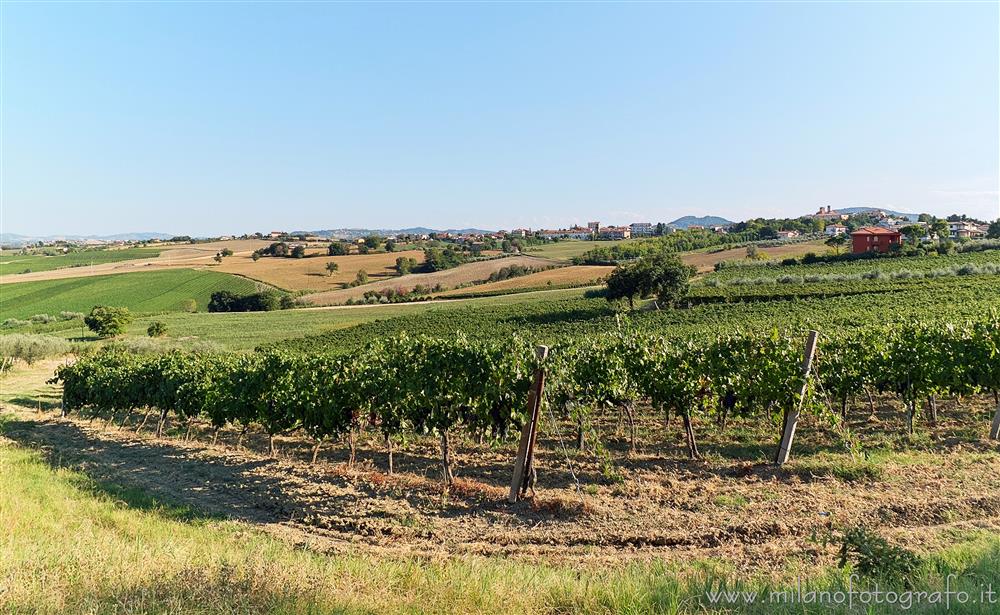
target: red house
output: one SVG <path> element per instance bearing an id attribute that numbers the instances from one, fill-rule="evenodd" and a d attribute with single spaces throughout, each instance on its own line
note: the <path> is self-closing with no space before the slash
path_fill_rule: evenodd
<path id="1" fill-rule="evenodd" d="M 899 245 L 901 242 L 901 234 L 900 232 L 879 227 L 864 227 L 851 233 L 852 243 L 852 252 L 856 254 L 875 251 L 883 253 L 888 252 L 893 245 Z"/>

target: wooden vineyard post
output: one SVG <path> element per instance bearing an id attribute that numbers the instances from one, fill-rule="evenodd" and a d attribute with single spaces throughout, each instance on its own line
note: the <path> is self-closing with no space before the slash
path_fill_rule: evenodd
<path id="1" fill-rule="evenodd" d="M 528 478 L 532 473 L 533 453 L 537 435 L 537 426 L 544 387 L 544 369 L 542 365 L 548 353 L 548 346 L 537 346 L 536 353 L 540 366 L 535 370 L 533 384 L 528 397 L 528 420 L 523 427 L 515 461 L 508 499 L 509 503 L 515 503 L 518 499 L 527 489 Z"/>
<path id="2" fill-rule="evenodd" d="M 780 466 L 788 461 L 802 404 L 807 391 L 809 375 L 818 337 L 818 331 L 810 330 L 807 341 L 801 371 L 803 382 L 797 407 L 786 409 L 783 431 L 775 463 Z"/>
<path id="3" fill-rule="evenodd" d="M 1000 440 L 1000 401 L 998 401 L 996 411 L 992 423 L 990 433 L 990 438 L 994 440 Z"/>

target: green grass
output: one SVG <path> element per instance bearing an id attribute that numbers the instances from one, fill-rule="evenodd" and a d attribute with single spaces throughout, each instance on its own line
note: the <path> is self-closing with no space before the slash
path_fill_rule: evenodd
<path id="1" fill-rule="evenodd" d="M 167 325 L 167 340 L 182 338 L 215 342 L 230 350 L 246 350 L 264 344 L 311 335 L 320 335 L 376 321 L 404 322 L 424 314 L 439 313 L 442 320 L 449 321 L 448 314 L 475 306 L 481 309 L 500 306 L 530 305 L 580 297 L 584 291 L 577 289 L 545 291 L 467 300 L 394 304 L 331 309 L 299 309 L 268 312 L 242 313 L 173 312 L 142 315 L 135 319 L 127 331 L 128 336 L 145 338 L 147 328 L 152 321 L 160 321 Z M 98 340 L 78 320 L 23 327 L 0 333 L 13 332 L 43 333 L 76 340 Z M 515 312 L 521 308 L 511 307 Z"/>
<path id="2" fill-rule="evenodd" d="M 159 255 L 161 248 L 127 248 L 125 249 L 89 249 L 51 256 L 39 253 L 25 254 L 9 253 L 0 255 L 0 275 L 16 275 L 28 271 L 33 272 L 46 271 L 70 267 L 84 267 L 92 265 L 136 259 L 153 258 Z"/>
<path id="3" fill-rule="evenodd" d="M 562 260 L 569 260 L 576 256 L 580 256 L 586 252 L 597 247 L 608 247 L 621 242 L 619 241 L 596 241 L 565 239 L 557 242 L 534 246 L 526 246 L 525 253 L 530 255 Z"/>
<path id="4" fill-rule="evenodd" d="M 54 280 L 12 283 L 0 286 L 0 320 L 11 318 L 26 318 L 36 314 L 58 314 L 61 310 L 87 312 L 96 304 L 127 307 L 137 313 L 181 310 L 184 300 L 195 299 L 199 309 L 204 310 L 212 292 L 220 290 L 246 293 L 255 291 L 255 284 L 243 278 L 216 272 L 179 269 Z"/>
<path id="5" fill-rule="evenodd" d="M 400 612 L 479 613 L 577 612 L 582 613 L 693 613 L 725 610 L 709 601 L 706 590 L 761 591 L 761 601 L 749 606 L 728 607 L 730 613 L 809 613 L 846 612 L 815 604 L 768 604 L 764 598 L 772 591 L 795 591 L 791 570 L 780 583 L 754 578 L 754 571 L 733 571 L 718 563 L 704 562 L 683 566 L 656 561 L 605 566 L 567 563 L 553 564 L 473 556 L 429 560 L 410 556 L 380 556 L 353 550 L 345 554 L 326 555 L 286 543 L 246 524 L 203 516 L 195 509 L 162 503 L 142 492 L 94 480 L 36 452 L 0 440 L 0 588 L 3 612 L 60 613 L 396 613 Z M 978 598 L 983 584 L 1000 587 L 1000 537 L 983 531 L 955 532 L 950 549 L 930 555 L 912 580 L 916 591 L 940 591 L 951 574 L 951 587 Z M 847 586 L 847 572 L 829 568 L 803 580 L 807 590 L 842 590 Z M 996 605 L 953 604 L 949 613 L 990 613 Z M 899 612 L 895 609 L 876 608 L 873 613 Z M 943 607 L 915 612 L 947 612 Z"/>

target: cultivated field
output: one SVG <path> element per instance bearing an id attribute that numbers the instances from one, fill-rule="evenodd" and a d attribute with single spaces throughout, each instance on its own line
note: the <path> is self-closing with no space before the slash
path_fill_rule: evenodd
<path id="1" fill-rule="evenodd" d="M 111 602 L 146 610 L 229 611 L 234 599 L 250 611 L 353 610 L 387 612 L 445 603 L 447 612 L 614 611 L 695 613 L 715 609 L 707 594 L 721 585 L 756 591 L 795 590 L 797 579 L 808 578 L 811 589 L 843 590 L 850 581 L 837 567 L 839 528 L 860 524 L 926 558 L 908 581 L 914 589 L 936 588 L 951 573 L 953 586 L 969 591 L 1000 578 L 1000 446 L 983 439 L 992 399 L 940 400 L 938 424 L 920 423 L 917 438 L 906 437 L 904 414 L 892 397 L 878 397 L 874 415 L 864 403 L 851 408 L 848 432 L 819 417 L 804 417 L 792 462 L 779 469 L 766 463 L 773 450 L 774 425 L 733 420 L 726 428 L 696 421 L 704 461 L 685 461 L 683 432 L 677 419 L 666 425 L 659 414 L 640 408 L 637 451 L 629 454 L 627 430 L 612 415 L 595 426 L 605 452 L 575 451 L 571 424 L 546 418 L 539 437 L 535 499 L 512 506 L 505 501 L 513 448 L 484 446 L 469 438 L 455 438 L 456 483 L 446 491 L 440 486 L 436 440 L 420 438 L 395 450 L 395 472 L 387 472 L 384 441 L 374 432 L 359 436 L 355 464 L 347 464 L 347 442 L 329 442 L 311 465 L 311 442 L 296 434 L 279 437 L 277 457 L 267 455 L 267 437 L 256 427 L 242 439 L 237 430 L 225 429 L 213 445 L 211 426 L 199 421 L 187 438 L 187 425 L 170 420 L 162 438 L 134 431 L 143 414 L 92 417 L 89 413 L 58 419 L 59 390 L 43 382 L 59 360 L 19 369 L 4 378 L 0 478 L 17 507 L 0 506 L 0 522 L 13 530 L 0 545 L 0 572 L 13 581 L 5 602 L 35 612 L 99 610 Z M 764 603 L 738 612 L 767 613 L 828 612 L 808 605 Z M 862 442 L 869 453 L 860 458 L 843 448 L 845 432 Z M 882 588 L 902 586 L 888 579 Z"/>
<path id="2" fill-rule="evenodd" d="M 699 273 L 711 272 L 716 264 L 723 261 L 746 259 L 746 247 L 718 251 L 704 250 L 686 253 L 681 256 L 684 262 L 695 267 Z M 807 253 L 812 252 L 822 254 L 830 250 L 822 240 L 793 243 L 776 247 L 759 248 L 758 253 L 763 254 L 772 259 L 780 260 L 785 258 L 800 257 Z"/>
<path id="3" fill-rule="evenodd" d="M 595 241 L 583 240 L 565 239 L 557 242 L 525 247 L 525 253 L 538 256 L 559 260 L 568 261 L 575 257 L 583 255 L 585 252 L 598 247 L 607 247 L 620 242 L 618 241 Z"/>
<path id="4" fill-rule="evenodd" d="M 254 292 L 257 286 L 252 280 L 213 271 L 183 269 L 144 271 L 138 274 L 122 275 L 88 276 L 77 278 L 18 283 L 0 286 L 0 320 L 11 318 L 26 318 L 38 314 L 57 314 L 61 311 L 89 312 L 95 305 L 124 306 L 135 312 L 180 311 L 187 300 L 195 300 L 198 310 L 205 310 L 212 293 L 221 290 L 243 293 Z"/>
<path id="5" fill-rule="evenodd" d="M 161 248 L 129 248 L 127 249 L 88 249 L 50 256 L 39 253 L 24 254 L 12 253 L 7 253 L 0 255 L 0 276 L 19 275 L 65 268 L 88 268 L 92 266 L 131 260 L 155 258 L 159 253 Z"/>
<path id="6" fill-rule="evenodd" d="M 490 282 L 452 290 L 436 294 L 435 296 L 442 297 L 497 294 L 507 292 L 518 292 L 530 289 L 542 289 L 547 287 L 560 288 L 599 284 L 614 268 L 606 266 L 565 266 L 495 282 Z"/>
<path id="7" fill-rule="evenodd" d="M 459 285 L 488 279 L 491 274 L 505 267 L 516 265 L 534 267 L 546 267 L 555 264 L 553 260 L 530 256 L 512 256 L 508 257 L 467 263 L 451 269 L 430 273 L 411 274 L 355 287 L 306 295 L 303 300 L 309 304 L 318 306 L 343 304 L 349 299 L 357 299 L 363 296 L 365 292 L 392 289 L 412 290 L 416 285 L 423 285 L 429 289 L 439 285 L 446 290 Z"/>
<path id="8" fill-rule="evenodd" d="M 241 275 L 268 283 L 285 290 L 296 291 L 322 292 L 341 288 L 354 281 L 359 271 L 365 271 L 373 282 L 397 276 L 394 264 L 399 257 L 413 258 L 419 262 L 423 262 L 423 250 L 416 250 L 388 253 L 359 254 L 333 257 L 327 256 L 325 247 L 315 255 L 300 259 L 266 257 L 255 262 L 247 255 L 237 255 L 224 259 L 218 270 Z M 336 262 L 339 268 L 332 276 L 325 268 L 328 262 Z"/>

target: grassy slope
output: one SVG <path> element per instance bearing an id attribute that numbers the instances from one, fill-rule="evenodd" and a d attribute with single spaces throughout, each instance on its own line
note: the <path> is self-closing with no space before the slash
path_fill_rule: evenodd
<path id="1" fill-rule="evenodd" d="M 708 606 L 704 590 L 725 584 L 731 589 L 755 590 L 793 589 L 750 578 L 753 572 L 732 573 L 708 563 L 683 571 L 653 562 L 606 569 L 470 557 L 433 561 L 402 557 L 384 558 L 366 554 L 324 555 L 293 546 L 240 523 L 202 517 L 195 511 L 158 502 L 138 492 L 98 483 L 37 453 L 0 441 L 0 555 L 4 610 L 39 613 L 132 612 L 236 613 L 241 612 L 490 612 L 614 612 L 647 613 L 700 612 Z M 916 577 L 916 590 L 940 590 L 948 574 L 958 575 L 951 585 L 978 597 L 980 584 L 1000 585 L 1000 537 L 968 530 L 956 536 L 956 546 L 932 556 Z M 739 609 L 746 613 L 779 613 L 830 612 L 825 607 L 760 604 Z M 845 572 L 833 571 L 808 581 L 811 589 L 837 589 L 845 587 Z M 951 613 L 988 613 L 989 607 L 955 605 Z"/>
<path id="2" fill-rule="evenodd" d="M 586 252 L 597 247 L 607 247 L 618 243 L 618 241 L 595 241 L 566 239 L 557 242 L 534 246 L 529 246 L 525 248 L 525 253 L 533 256 L 537 256 L 563 260 L 569 260 L 576 256 L 580 256 Z"/>
<path id="3" fill-rule="evenodd" d="M 473 304 L 487 309 L 491 306 L 515 305 L 581 297 L 583 290 L 567 290 L 544 291 L 470 300 L 395 304 L 328 309 L 300 309 L 270 312 L 244 313 L 214 313 L 201 312 L 192 314 L 180 312 L 153 314 L 136 318 L 129 328 L 127 335 L 145 338 L 148 325 L 154 321 L 161 321 L 168 326 L 167 338 L 193 338 L 217 342 L 232 350 L 251 349 L 258 345 L 311 335 L 317 335 L 376 321 L 407 317 L 434 312 L 441 312 L 445 321 L 450 310 L 462 310 Z M 10 330 L 16 332 L 42 333 L 75 339 L 81 338 L 81 321 L 67 321 Z M 83 339 L 98 339 L 84 331 Z"/>
<path id="4" fill-rule="evenodd" d="M 0 275 L 15 275 L 28 270 L 34 272 L 51 270 L 69 267 L 83 267 L 93 264 L 98 264 L 145 258 L 154 258 L 161 252 L 162 248 L 130 248 L 117 250 L 87 250 L 54 256 L 7 254 L 0 256 Z"/>
<path id="5" fill-rule="evenodd" d="M 62 310 L 86 312 L 98 304 L 124 306 L 136 312 L 151 312 L 179 310 L 185 300 L 194 299 L 201 310 L 205 308 L 212 292 L 223 290 L 246 293 L 254 291 L 255 283 L 239 277 L 215 272 L 180 269 L 170 270 L 11 284 L 0 286 L 0 320 L 8 318 L 25 318 L 39 313 L 57 314 Z"/>

